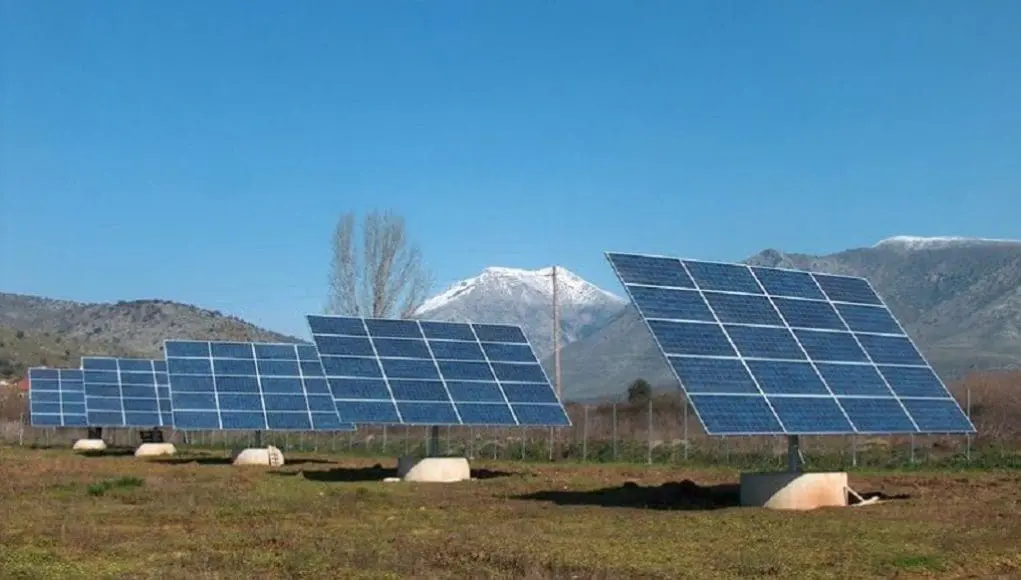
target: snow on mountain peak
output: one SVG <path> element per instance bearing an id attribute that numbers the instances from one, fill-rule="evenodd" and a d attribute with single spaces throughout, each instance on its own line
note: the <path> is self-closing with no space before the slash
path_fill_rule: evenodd
<path id="1" fill-rule="evenodd" d="M 925 237 L 905 235 L 897 235 L 879 241 L 872 247 L 888 247 L 895 246 L 911 250 L 920 249 L 934 249 L 955 246 L 983 244 L 1021 244 L 1021 240 L 977 238 L 957 236 L 947 236 Z"/>
<path id="2" fill-rule="evenodd" d="M 511 292 L 516 288 L 523 288 L 543 296 L 552 296 L 552 267 L 529 270 L 497 266 L 492 266 L 484 269 L 481 274 L 455 283 L 439 294 L 426 300 L 415 312 L 416 316 L 440 309 L 460 296 L 481 287 L 488 293 Z M 586 281 L 563 267 L 557 267 L 558 300 L 564 303 L 580 305 L 610 301 L 625 304 L 625 300 Z"/>

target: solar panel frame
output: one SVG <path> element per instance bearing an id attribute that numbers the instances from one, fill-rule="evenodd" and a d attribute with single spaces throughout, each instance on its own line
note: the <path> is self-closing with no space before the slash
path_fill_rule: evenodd
<path id="1" fill-rule="evenodd" d="M 689 391 L 672 360 L 682 357 L 740 361 L 766 403 L 773 418 L 782 429 L 756 432 L 740 429 L 732 431 L 710 428 L 694 400 L 692 406 L 698 419 L 709 435 L 785 435 L 852 433 L 882 434 L 893 433 L 975 433 L 974 425 L 965 416 L 966 428 L 938 431 L 922 429 L 904 400 L 950 401 L 960 411 L 959 405 L 879 294 L 865 278 L 796 270 L 697 260 L 655 255 L 606 252 L 605 256 L 638 312 L 642 320 L 687 396 L 711 396 L 715 406 L 721 397 L 749 395 L 736 393 L 719 393 L 703 390 Z M 764 392 L 748 361 L 758 360 L 809 363 L 827 393 L 825 397 L 834 402 L 852 429 L 845 431 L 788 429 L 769 400 L 779 395 Z M 713 316 L 715 324 L 731 344 L 735 355 L 722 354 L 708 355 L 704 353 L 672 354 L 665 346 L 654 325 L 681 321 L 648 316 L 635 296 L 632 288 L 697 291 Z M 785 329 L 794 339 L 805 358 L 800 360 L 745 356 L 731 337 L 727 326 L 760 326 L 764 328 Z M 842 399 L 857 398 L 895 401 L 910 422 L 911 429 L 876 430 L 859 428 L 841 404 Z M 718 317 L 713 305 L 706 297 L 706 293 L 739 295 L 758 300 L 765 296 L 782 323 L 751 325 L 744 322 L 729 325 Z M 857 364 L 873 369 L 886 389 L 883 397 L 840 394 L 833 391 L 820 369 L 823 364 Z M 840 339 L 852 338 L 865 357 L 866 361 L 830 360 L 814 358 L 802 342 L 798 331 L 818 333 L 825 331 L 841 333 Z M 757 283 L 761 292 L 722 289 L 717 285 L 703 289 L 698 280 L 714 268 L 700 268 L 701 276 L 693 275 L 687 264 L 707 264 L 743 267 Z M 939 385 L 941 397 L 907 397 L 900 395 L 881 370 L 902 368 L 929 370 Z M 798 302 L 826 304 L 844 328 L 838 331 L 833 328 L 835 321 L 822 321 L 816 326 L 793 325 L 778 305 L 778 300 L 789 306 L 799 306 Z M 842 305 L 847 311 L 867 307 L 881 311 L 895 323 L 898 333 L 857 330 L 845 320 Z M 920 363 L 908 364 L 887 359 L 878 363 L 858 335 L 880 338 L 876 344 L 893 344 L 894 340 L 910 346 Z M 633 266 L 642 259 L 656 260 L 656 278 L 670 280 L 689 280 L 693 286 L 661 286 L 641 281 L 651 279 Z M 816 276 L 825 276 L 830 287 L 844 293 L 841 297 L 854 296 L 858 301 L 834 300 Z M 639 281 L 632 281 L 619 269 L 615 259 L 626 259 Z M 670 311 L 670 304 L 657 304 L 659 311 Z M 894 358 L 908 355 L 886 352 L 880 354 Z M 679 268 L 680 274 L 669 274 L 668 267 Z M 794 274 L 785 284 L 782 273 Z M 783 397 L 818 396 L 782 394 Z M 812 280 L 814 288 L 807 285 L 807 280 Z M 771 294 L 770 287 L 781 292 Z M 964 425 L 955 417 L 956 425 Z M 654 292 L 642 292 L 646 297 Z"/>
<path id="2" fill-rule="evenodd" d="M 379 424 L 493 426 L 570 426 L 571 422 L 523 330 L 517 325 L 420 320 L 406 320 L 309 314 L 307 320 L 322 360 L 324 369 L 342 415 L 348 412 L 360 415 L 350 419 L 356 423 Z M 404 340 L 421 341 L 424 350 L 398 352 L 391 349 L 391 336 L 380 334 L 379 329 L 399 327 Z M 506 389 L 511 386 L 516 392 L 525 392 L 529 385 L 549 391 L 544 401 L 532 390 L 535 401 L 511 400 Z M 434 385 L 429 401 L 407 397 L 415 382 Z M 353 361 L 345 353 L 353 350 L 373 353 Z M 442 385 L 442 398 L 435 386 Z M 434 414 L 422 414 L 430 408 Z"/>
<path id="3" fill-rule="evenodd" d="M 329 431 L 354 431 L 354 425 L 343 419 L 329 390 L 318 352 L 312 345 L 296 343 L 168 339 L 163 342 L 174 427 L 179 430 Z M 295 407 L 299 399 L 305 404 L 303 408 Z"/>
<path id="4" fill-rule="evenodd" d="M 84 379 L 86 411 L 89 417 L 89 427 L 96 427 L 172 428 L 173 422 L 164 360 L 129 357 L 83 356 L 80 363 Z M 114 399 L 120 410 L 100 409 L 96 402 L 90 403 L 90 399 Z M 152 400 L 156 410 L 129 410 L 129 403 L 139 407 L 138 402 L 146 402 Z M 140 375 L 150 379 L 152 383 L 125 383 L 125 378 Z M 102 392 L 104 388 L 115 387 L 117 391 L 112 396 L 93 394 Z M 146 415 L 155 416 L 156 421 L 142 421 Z M 108 378 L 110 371 L 116 373 L 116 377 Z M 111 418 L 114 413 L 119 413 L 120 419 Z M 147 396 L 150 386 L 152 397 Z"/>
<path id="5" fill-rule="evenodd" d="M 88 427 L 85 400 L 84 377 L 81 369 L 68 369 L 44 367 L 30 367 L 28 371 L 29 385 L 28 393 L 29 401 L 29 420 L 32 427 L 64 427 L 83 428 Z"/>

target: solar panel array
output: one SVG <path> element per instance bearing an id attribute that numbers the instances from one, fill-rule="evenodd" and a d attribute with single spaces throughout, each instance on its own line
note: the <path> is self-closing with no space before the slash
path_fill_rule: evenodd
<path id="1" fill-rule="evenodd" d="M 353 425 L 341 421 L 329 389 L 315 348 L 308 345 L 214 341 L 168 340 L 164 343 L 175 429 L 188 430 L 220 429 L 231 430 L 354 430 Z"/>
<path id="2" fill-rule="evenodd" d="M 606 253 L 609 260 L 681 384 L 708 434 L 974 433 L 974 426 L 865 278 L 634 254 Z"/>
<path id="3" fill-rule="evenodd" d="M 30 368 L 28 372 L 29 380 L 29 412 L 31 425 L 42 427 L 88 427 L 85 403 L 85 391 L 82 371 L 77 369 Z"/>
<path id="4" fill-rule="evenodd" d="M 165 361 L 147 359 L 82 356 L 81 364 L 84 378 L 85 404 L 89 427 L 133 427 L 148 428 L 173 426 Z"/>
<path id="5" fill-rule="evenodd" d="M 356 423 L 435 425 L 490 425 L 568 426 L 570 421 L 520 327 L 506 325 L 308 315 L 308 321 L 331 390 L 343 418 Z"/>

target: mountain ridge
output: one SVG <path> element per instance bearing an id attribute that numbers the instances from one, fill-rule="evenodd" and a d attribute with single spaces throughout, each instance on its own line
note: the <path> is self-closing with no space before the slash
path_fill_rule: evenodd
<path id="1" fill-rule="evenodd" d="M 935 369 L 944 377 L 956 378 L 972 370 L 994 370 L 1021 367 L 1021 242 L 964 238 L 953 239 L 894 236 L 897 242 L 850 249 L 825 255 L 791 253 L 768 248 L 742 261 L 746 264 L 867 277 Z M 624 311 L 595 333 L 562 348 L 561 357 L 565 393 L 579 400 L 621 395 L 631 381 L 641 377 L 660 387 L 676 385 L 675 379 L 634 307 L 629 304 Z M 553 367 L 548 356 L 543 362 L 548 369 Z M 919 238 L 934 241 L 918 243 Z"/>

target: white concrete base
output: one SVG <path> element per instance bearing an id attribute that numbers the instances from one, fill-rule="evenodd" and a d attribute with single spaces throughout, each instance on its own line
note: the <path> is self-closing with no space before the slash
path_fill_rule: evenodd
<path id="1" fill-rule="evenodd" d="M 171 443 L 142 443 L 136 450 L 134 455 L 137 457 L 151 457 L 176 454 L 176 447 Z"/>
<path id="2" fill-rule="evenodd" d="M 398 458 L 397 475 L 404 481 L 427 482 L 456 482 L 470 479 L 470 467 L 467 459 L 463 457 L 428 457 L 424 458 L 408 456 Z"/>
<path id="3" fill-rule="evenodd" d="M 78 451 L 102 451 L 108 448 L 106 444 L 102 439 L 78 439 L 73 446 L 73 450 Z"/>
<path id="4" fill-rule="evenodd" d="M 232 453 L 233 464 L 236 466 L 260 466 L 279 467 L 284 465 L 284 457 L 281 451 L 277 447 L 270 446 L 266 448 L 251 448 L 245 449 Z"/>
<path id="5" fill-rule="evenodd" d="M 740 484 L 740 502 L 742 506 L 753 506 L 777 509 L 808 510 L 823 507 L 844 507 L 848 505 L 848 478 L 846 472 L 815 473 L 746 473 L 741 475 Z"/>

